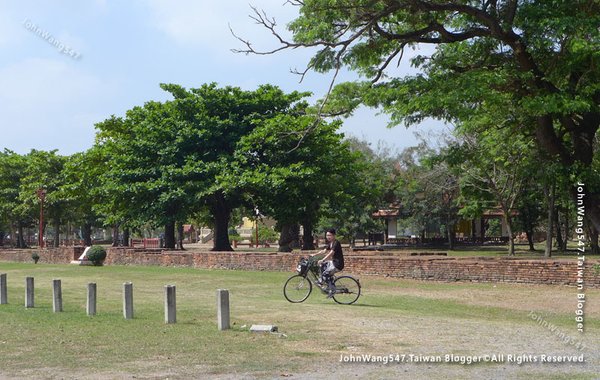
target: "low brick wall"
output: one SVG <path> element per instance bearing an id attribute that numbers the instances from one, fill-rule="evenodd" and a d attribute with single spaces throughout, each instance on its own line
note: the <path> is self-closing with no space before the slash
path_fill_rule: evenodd
<path id="1" fill-rule="evenodd" d="M 426 280 L 450 281 L 493 282 L 524 283 L 558 285 L 577 285 L 577 260 L 556 259 L 543 259 L 533 260 L 514 258 L 492 258 L 488 257 L 468 258 L 436 257 L 349 257 L 345 270 L 352 273 L 383 275 L 393 277 Z M 585 263 L 584 274 L 584 282 L 586 287 L 600 287 L 600 260 L 588 258 Z"/>
<path id="2" fill-rule="evenodd" d="M 561 259 L 546 259 L 532 260 L 513 258 L 493 258 L 489 257 L 471 258 L 460 258 L 446 257 L 436 254 L 429 256 L 413 256 L 409 255 L 395 256 L 361 256 L 349 254 L 345 259 L 346 265 L 344 272 L 359 275 L 380 275 L 399 278 L 444 281 L 497 282 L 544 284 L 577 286 L 577 262 L 575 258 L 571 260 Z M 307 254 L 273 254 L 245 252 L 214 252 L 192 253 L 173 251 L 166 251 L 162 253 L 145 253 L 138 249 L 109 249 L 106 264 L 136 265 L 186 266 L 199 268 L 282 271 L 293 271 L 300 257 Z M 584 282 L 587 287 L 600 287 L 600 270 L 595 269 L 593 265 L 600 265 L 600 260 L 588 257 L 584 271 Z"/>
<path id="3" fill-rule="evenodd" d="M 40 257 L 38 263 L 61 264 L 69 263 L 73 260 L 75 260 L 84 252 L 84 247 L 75 246 L 77 247 L 70 247 L 48 248 L 40 249 L 36 248 L 32 249 L 0 249 L 0 261 L 25 262 L 33 262 L 31 255 L 36 252 Z"/>
<path id="4" fill-rule="evenodd" d="M 474 258 L 446 257 L 437 255 L 427 256 L 413 256 L 409 255 L 393 256 L 383 256 L 347 254 L 344 272 L 357 275 L 379 275 L 400 278 L 442 281 L 499 282 L 577 286 L 577 259 L 539 259 L 535 260 L 501 257 L 482 257 Z M 134 265 L 179 266 L 212 269 L 228 269 L 278 271 L 292 272 L 301 256 L 307 254 L 238 252 L 191 252 L 148 250 L 124 248 L 109 248 L 105 265 Z M 34 251 L 40 253 L 40 263 L 67 263 L 76 258 L 83 252 L 83 247 L 64 247 L 56 249 L 34 250 L 0 250 L 0 261 L 32 262 L 31 255 Z M 584 282 L 586 287 L 600 288 L 600 259 L 587 256 L 584 269 Z"/>
<path id="5" fill-rule="evenodd" d="M 161 253 L 146 253 L 142 250 L 134 249 L 110 248 L 108 252 L 105 264 L 110 265 L 147 265 L 170 266 L 182 266 L 211 269 L 228 269 L 251 270 L 282 271 L 294 271 L 299 258 L 304 255 L 285 253 L 261 253 L 235 252 L 212 252 L 190 253 L 178 251 L 165 251 Z"/>

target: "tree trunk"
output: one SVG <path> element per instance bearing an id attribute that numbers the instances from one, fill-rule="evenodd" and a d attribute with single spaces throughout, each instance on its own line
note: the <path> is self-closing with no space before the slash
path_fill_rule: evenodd
<path id="1" fill-rule="evenodd" d="M 282 225 L 280 237 L 279 242 L 279 247 L 278 252 L 292 252 L 293 249 L 299 247 L 299 228 L 298 224 L 285 224 Z"/>
<path id="2" fill-rule="evenodd" d="M 305 221 L 303 224 L 303 243 L 301 249 L 304 250 L 314 250 L 315 248 L 313 238 L 313 229 L 314 229 L 313 225 L 311 221 Z"/>
<path id="3" fill-rule="evenodd" d="M 512 231 L 512 221 L 509 215 L 509 211 L 507 210 L 508 211 L 504 211 L 504 221 L 507 227 L 507 231 L 509 239 L 509 256 L 515 256 L 514 237 Z"/>
<path id="4" fill-rule="evenodd" d="M 574 149 L 573 154 L 570 154 L 562 139 L 558 137 L 554 129 L 554 120 L 552 116 L 546 115 L 538 117 L 538 124 L 535 132 L 537 141 L 542 150 L 553 156 L 558 156 L 563 166 L 572 168 L 575 163 L 579 164 L 583 170 L 588 169 L 592 166 L 594 155 L 594 142 L 600 123 L 600 115 L 596 112 L 589 112 L 579 115 L 578 128 L 572 129 L 572 125 L 567 125 L 566 130 L 573 129 L 571 133 L 570 134 L 571 143 Z M 600 193 L 596 192 L 590 192 L 585 194 L 585 214 L 595 228 L 600 232 Z M 577 201 L 577 193 L 576 186 L 571 186 L 571 194 L 574 200 Z M 573 120 L 567 117 L 560 121 L 565 121 L 569 122 Z"/>
<path id="5" fill-rule="evenodd" d="M 210 208 L 214 220 L 213 243 L 212 251 L 233 251 L 229 240 L 228 231 L 231 214 L 231 210 L 224 197 L 222 194 L 216 194 L 213 198 L 213 202 Z"/>
<path id="6" fill-rule="evenodd" d="M 54 235 L 54 241 L 53 245 L 56 249 L 57 248 L 60 246 L 60 228 L 61 224 L 60 223 L 60 219 L 56 218 L 54 220 L 54 230 L 55 228 Z"/>
<path id="7" fill-rule="evenodd" d="M 10 231 L 11 241 L 10 239 L 11 246 L 16 247 L 16 239 L 17 235 L 15 227 L 15 226 L 11 221 L 10 226 Z"/>
<path id="8" fill-rule="evenodd" d="M 4 246 L 4 240 L 5 232 L 0 230 L 0 247 Z"/>
<path id="9" fill-rule="evenodd" d="M 20 249 L 27 248 L 27 245 L 23 237 L 24 235 L 24 226 L 22 222 L 20 221 L 19 220 L 18 227 L 17 246 L 17 248 L 22 248 Z"/>
<path id="10" fill-rule="evenodd" d="M 454 226 L 449 223 L 447 223 L 446 226 L 446 233 L 449 246 L 449 250 L 454 250 L 455 246 L 455 235 Z"/>
<path id="11" fill-rule="evenodd" d="M 569 207 L 566 207 L 563 214 L 564 218 L 564 239 L 562 249 L 563 252 L 566 252 L 567 250 L 570 233 L 569 228 L 570 228 L 569 223 Z"/>
<path id="12" fill-rule="evenodd" d="M 178 239 L 177 243 L 179 251 L 180 250 L 184 250 L 183 244 L 184 236 L 184 227 L 182 222 L 177 222 L 177 235 Z"/>
<path id="13" fill-rule="evenodd" d="M 81 227 L 83 241 L 85 246 L 91 246 L 92 244 L 92 239 L 91 235 L 92 229 L 92 224 L 90 223 L 86 223 Z"/>
<path id="14" fill-rule="evenodd" d="M 174 221 L 170 221 L 165 224 L 164 237 L 164 248 L 167 249 L 175 249 L 175 243 L 176 245 L 175 238 L 175 223 Z"/>
<path id="15" fill-rule="evenodd" d="M 485 237 L 486 229 L 485 221 L 482 217 L 480 220 L 480 235 L 481 243 L 482 245 L 485 241 Z"/>
<path id="16" fill-rule="evenodd" d="M 118 247 L 119 245 L 119 226 L 120 225 L 116 224 L 113 226 L 112 237 L 112 246 L 114 247 Z"/>
<path id="17" fill-rule="evenodd" d="M 555 226 L 556 228 L 556 246 L 562 253 L 562 250 L 564 243 L 562 235 L 562 229 L 561 227 L 559 207 L 556 207 L 553 214 Z"/>
<path id="18" fill-rule="evenodd" d="M 531 251 L 535 251 L 535 249 L 533 237 L 533 231 L 529 230 L 526 231 L 526 234 L 529 246 L 529 250 Z"/>
<path id="19" fill-rule="evenodd" d="M 600 254 L 599 240 L 599 234 L 598 232 L 593 225 L 589 225 L 587 229 L 588 233 L 588 237 L 590 244 L 591 254 L 597 255 Z"/>
<path id="20" fill-rule="evenodd" d="M 552 248 L 553 234 L 554 224 L 553 226 L 554 219 L 555 197 L 555 184 L 553 183 L 545 188 L 545 193 L 547 200 L 547 219 L 546 238 L 546 242 L 544 255 L 547 259 L 552 256 Z"/>
<path id="21" fill-rule="evenodd" d="M 586 195 L 585 200 L 585 214 L 588 219 L 594 227 L 596 231 L 600 231 L 600 194 L 595 194 L 591 193 Z M 574 198 L 577 199 L 577 196 L 575 192 Z"/>
<path id="22" fill-rule="evenodd" d="M 123 240 L 122 244 L 124 247 L 128 247 L 130 242 L 130 229 L 127 227 L 123 229 Z"/>

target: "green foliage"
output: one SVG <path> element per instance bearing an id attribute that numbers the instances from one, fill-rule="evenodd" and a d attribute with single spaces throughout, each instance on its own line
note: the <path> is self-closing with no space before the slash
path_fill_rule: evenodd
<path id="1" fill-rule="evenodd" d="M 105 249 L 101 246 L 97 245 L 93 245 L 95 246 L 91 246 L 86 255 L 87 259 L 93 263 L 95 265 L 101 265 L 104 260 L 105 260 L 107 253 Z"/>
<path id="2" fill-rule="evenodd" d="M 65 178 L 63 170 L 67 159 L 65 156 L 58 155 L 56 150 L 50 151 L 44 151 L 32 150 L 26 157 L 26 175 L 22 178 L 19 193 L 19 199 L 24 210 L 30 210 L 30 212 L 39 208 L 39 201 L 36 191 L 40 188 L 46 189 L 45 208 L 48 218 L 59 221 L 64 221 L 68 216 L 70 209 L 68 202 L 59 192 L 60 187 L 65 183 Z"/>
<path id="3" fill-rule="evenodd" d="M 61 224 L 72 217 L 73 206 L 69 201 L 60 191 L 66 180 L 63 169 L 68 157 L 58 155 L 56 151 L 43 151 L 33 150 L 28 154 L 20 155 L 8 150 L 0 153 L 0 226 L 17 226 L 20 231 L 25 227 L 39 223 L 40 200 L 37 194 L 38 189 L 43 188 L 46 192 L 44 207 L 46 220 L 52 221 L 55 227 L 55 238 Z M 24 247 L 21 232 L 16 247 Z"/>
<path id="4" fill-rule="evenodd" d="M 439 148 L 433 148 L 431 142 L 422 141 L 418 146 L 406 149 L 402 155 L 402 165 L 404 170 L 401 174 L 397 195 L 401 203 L 402 218 L 400 227 L 407 228 L 412 231 L 414 235 L 420 235 L 426 232 L 430 232 L 446 234 L 450 232 L 449 238 L 453 239 L 454 227 L 459 219 L 459 206 L 464 206 L 459 203 L 459 183 L 460 173 L 452 169 L 448 162 L 450 157 L 456 153 L 451 147 L 443 146 Z M 440 139 L 448 139 L 448 136 L 440 136 Z M 445 230 L 440 230 L 441 226 L 445 226 Z"/>
<path id="5" fill-rule="evenodd" d="M 40 258 L 39 254 L 37 252 L 33 252 L 31 255 L 31 257 L 35 264 L 36 263 L 37 263 Z"/>
<path id="6" fill-rule="evenodd" d="M 262 213 L 276 219 L 280 226 L 299 223 L 304 226 L 306 234 L 310 234 L 319 217 L 322 204 L 327 200 L 339 199 L 348 196 L 345 192 L 357 177 L 354 169 L 355 155 L 350 151 L 347 143 L 343 141 L 343 135 L 336 133 L 340 122 L 325 123 L 310 115 L 280 115 L 262 124 L 240 141 L 237 160 L 240 164 L 239 181 L 248 184 L 249 194 Z"/>
<path id="7" fill-rule="evenodd" d="M 8 228 L 12 223 L 26 223 L 33 218 L 33 209 L 22 207 L 22 203 L 19 197 L 22 182 L 27 172 L 27 157 L 5 149 L 0 155 L 0 223 Z"/>
<path id="8" fill-rule="evenodd" d="M 259 243 L 264 242 L 271 242 L 269 243 L 276 242 L 279 238 L 279 233 L 274 230 L 274 228 L 268 226 L 263 224 L 259 223 L 258 233 L 259 237 Z M 251 238 L 252 243 L 256 245 L 256 236 L 253 231 Z"/>
<path id="9" fill-rule="evenodd" d="M 361 104 L 380 108 L 391 116 L 391 125 L 411 125 L 433 118 L 451 122 L 463 133 L 480 134 L 486 131 L 498 131 L 502 136 L 520 135 L 516 141 L 508 140 L 517 149 L 525 148 L 531 154 L 541 151 L 537 158 L 550 162 L 558 161 L 569 173 L 571 183 L 583 179 L 591 184 L 587 189 L 590 204 L 600 203 L 600 192 L 596 137 L 600 124 L 600 52 L 600 2 L 584 0 L 548 0 L 485 2 L 451 0 L 442 2 L 391 2 L 312 0 L 292 3 L 299 7 L 299 16 L 287 26 L 293 35 L 293 47 L 303 46 L 320 48 L 307 66 L 317 71 L 337 70 L 344 67 L 356 71 L 367 78 L 364 82 L 339 84 L 333 91 L 325 108 L 326 113 L 351 112 Z M 434 48 L 433 53 L 416 55 L 409 62 L 421 72 L 400 78 L 396 77 L 392 65 L 401 64 L 404 52 L 417 44 L 428 44 Z M 588 218 L 600 229 L 600 208 L 589 208 Z M 493 161 L 502 155 L 495 148 L 491 144 L 488 156 Z"/>
<path id="10" fill-rule="evenodd" d="M 65 182 L 59 189 L 59 195 L 68 201 L 72 208 L 72 213 L 70 221 L 89 228 L 102 225 L 102 220 L 106 223 L 111 221 L 107 211 L 107 205 L 111 205 L 111 200 L 105 195 L 102 181 L 102 176 L 106 170 L 106 166 L 105 162 L 102 158 L 101 153 L 95 146 L 85 152 L 72 155 L 67 160 L 64 167 L 64 174 Z M 105 213 L 100 212 L 104 209 Z"/>
<path id="11" fill-rule="evenodd" d="M 241 237 L 237 231 L 236 229 L 231 229 L 228 231 L 228 235 L 230 242 L 235 241 L 241 241 Z"/>
<path id="12" fill-rule="evenodd" d="M 335 227 L 339 236 L 344 236 L 352 243 L 357 234 L 381 230 L 382 226 L 379 221 L 373 220 L 372 213 L 380 208 L 386 208 L 395 201 L 395 194 L 398 186 L 399 168 L 398 159 L 386 146 L 380 145 L 374 149 L 367 143 L 354 138 L 346 139 L 350 152 L 348 159 L 348 166 L 350 171 L 347 180 L 342 182 L 343 188 L 333 197 L 327 199 L 323 205 L 323 212 L 318 225 L 318 230 L 323 232 L 326 228 Z"/>
<path id="13" fill-rule="evenodd" d="M 307 106 L 300 100 L 308 94 L 294 92 L 286 94 L 276 87 L 268 85 L 260 86 L 256 91 L 244 91 L 236 87 L 219 88 L 214 84 L 208 84 L 198 88 L 187 90 L 180 86 L 164 84 L 160 86 L 172 95 L 174 100 L 162 103 L 149 101 L 142 107 L 136 107 L 128 111 L 125 118 L 112 118 L 98 125 L 97 144 L 109 161 L 108 168 L 102 179 L 113 203 L 112 212 L 139 221 L 152 221 L 158 224 L 166 225 L 208 212 L 212 216 L 215 235 L 215 249 L 230 250 L 227 233 L 231 210 L 243 205 L 255 206 L 245 197 L 251 184 L 246 171 L 254 169 L 240 151 L 246 151 L 242 140 L 267 124 L 276 125 L 271 120 L 287 117 L 290 122 Z M 280 152 L 270 152 L 274 156 Z"/>

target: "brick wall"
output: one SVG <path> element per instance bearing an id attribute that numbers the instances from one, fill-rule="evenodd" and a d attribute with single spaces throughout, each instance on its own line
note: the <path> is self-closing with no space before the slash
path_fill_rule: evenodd
<path id="1" fill-rule="evenodd" d="M 499 282 L 548 284 L 553 285 L 577 285 L 577 259 L 546 259 L 533 260 L 502 257 L 456 258 L 437 255 L 427 256 L 411 256 L 411 254 L 378 256 L 374 255 L 350 254 L 346 256 L 346 267 L 343 272 L 358 275 L 380 275 L 399 278 L 444 281 Z M 188 252 L 132 249 L 124 248 L 109 248 L 105 265 L 136 265 L 181 266 L 199 268 L 280 271 L 293 272 L 301 255 L 286 253 L 220 252 L 210 252 L 192 253 Z M 35 251 L 40 253 L 40 263 L 68 263 L 82 253 L 83 247 L 67 247 L 58 249 L 34 250 L 0 250 L 0 261 L 31 262 L 31 254 Z M 588 256 L 584 271 L 585 287 L 600 287 L 600 259 Z"/>
<path id="2" fill-rule="evenodd" d="M 149 265 L 172 266 L 185 266 L 198 268 L 219 269 L 259 270 L 274 271 L 293 271 L 299 259 L 302 255 L 286 253 L 270 253 L 224 252 L 211 252 L 191 253 L 175 251 L 165 251 L 161 253 L 146 253 L 142 250 L 136 249 L 110 248 L 108 252 L 105 264 L 110 265 Z"/>
<path id="3" fill-rule="evenodd" d="M 514 258 L 494 258 L 482 257 L 478 258 L 424 257 L 349 257 L 345 270 L 352 273 L 384 275 L 392 277 L 428 280 L 451 281 L 495 282 L 529 283 L 559 285 L 577 285 L 577 262 L 575 258 L 571 260 L 562 259 L 558 260 L 548 259 L 531 260 Z M 600 265 L 599 260 L 587 258 L 584 273 L 584 281 L 586 287 L 600 287 L 600 270 L 594 268 L 594 265 Z"/>
<path id="4" fill-rule="evenodd" d="M 28 249 L 0 249 L 0 261 L 25 262 L 33 262 L 31 255 L 36 251 L 40 257 L 38 263 L 61 264 L 68 263 L 73 260 L 75 260 L 83 253 L 84 247 L 58 247 L 60 248 Z"/>

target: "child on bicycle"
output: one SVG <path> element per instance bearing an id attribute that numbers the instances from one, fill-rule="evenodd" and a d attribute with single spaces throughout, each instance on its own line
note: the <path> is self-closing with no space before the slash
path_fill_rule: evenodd
<path id="1" fill-rule="evenodd" d="M 342 270 L 344 267 L 344 258 L 340 242 L 336 238 L 336 229 L 331 228 L 326 231 L 327 246 L 322 250 L 312 255 L 313 256 L 326 253 L 324 257 L 318 261 L 320 268 L 320 277 L 318 280 L 319 284 L 326 282 L 329 286 L 330 291 L 328 296 L 331 297 L 333 293 L 332 275 L 337 272 Z"/>

